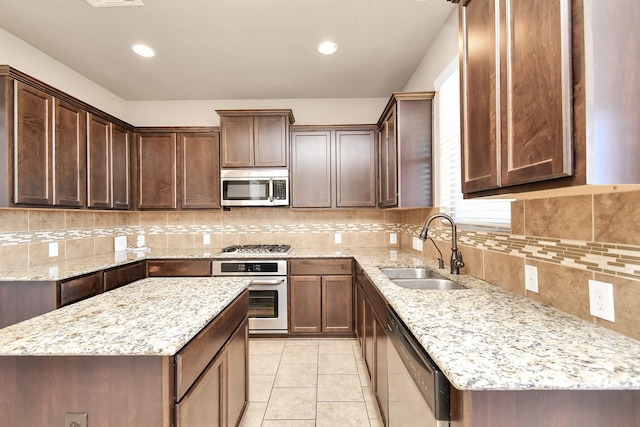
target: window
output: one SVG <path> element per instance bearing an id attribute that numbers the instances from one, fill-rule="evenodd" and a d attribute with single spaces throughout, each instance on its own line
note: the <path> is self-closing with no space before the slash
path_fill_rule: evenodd
<path id="1" fill-rule="evenodd" d="M 436 199 L 441 211 L 453 217 L 459 225 L 469 228 L 496 229 L 502 231 L 510 229 L 511 212 L 510 207 L 512 200 L 502 199 L 464 199 L 461 190 L 460 116 L 460 82 L 457 61 L 455 59 L 436 82 L 436 107 L 435 116 L 436 132 L 434 149 L 436 161 Z"/>

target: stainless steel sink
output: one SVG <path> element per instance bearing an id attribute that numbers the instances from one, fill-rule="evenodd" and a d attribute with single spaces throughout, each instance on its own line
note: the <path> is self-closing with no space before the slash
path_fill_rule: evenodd
<path id="1" fill-rule="evenodd" d="M 459 290 L 468 289 L 464 286 L 445 278 L 440 279 L 436 278 L 420 278 L 416 279 L 393 279 L 392 282 L 401 287 L 408 289 L 439 290 Z"/>
<path id="2" fill-rule="evenodd" d="M 388 278 L 392 279 L 424 279 L 428 278 L 441 279 L 445 279 L 444 277 L 433 271 L 425 268 L 417 267 L 391 267 L 389 268 L 381 268 L 381 270 Z"/>
<path id="3" fill-rule="evenodd" d="M 454 290 L 467 289 L 466 287 L 446 278 L 431 270 L 419 267 L 394 267 L 392 268 L 383 268 L 380 270 L 396 284 L 401 287 L 409 289 L 442 290 Z"/>

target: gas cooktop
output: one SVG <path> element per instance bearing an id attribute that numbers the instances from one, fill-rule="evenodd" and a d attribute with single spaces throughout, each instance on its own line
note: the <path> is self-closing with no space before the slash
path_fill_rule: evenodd
<path id="1" fill-rule="evenodd" d="M 234 245 L 226 247 L 222 249 L 222 253 L 254 254 L 286 254 L 290 251 L 291 247 L 290 245 L 277 245 L 255 244 L 249 245 Z"/>

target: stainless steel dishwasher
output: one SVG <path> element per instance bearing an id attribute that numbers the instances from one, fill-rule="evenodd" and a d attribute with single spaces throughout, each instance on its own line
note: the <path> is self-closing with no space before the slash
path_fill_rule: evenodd
<path id="1" fill-rule="evenodd" d="M 393 310 L 389 308 L 387 317 L 389 336 L 392 345 L 387 346 L 388 366 L 388 397 L 389 413 L 388 427 L 450 427 L 450 384 L 445 376 L 425 352 Z"/>

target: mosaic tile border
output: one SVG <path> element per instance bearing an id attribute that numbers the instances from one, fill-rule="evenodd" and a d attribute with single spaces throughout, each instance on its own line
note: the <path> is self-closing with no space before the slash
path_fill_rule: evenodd
<path id="1" fill-rule="evenodd" d="M 458 229 L 459 244 L 539 261 L 547 262 L 578 269 L 618 276 L 640 281 L 640 247 L 636 246 L 571 240 L 512 235 L 503 233 Z M 86 229 L 57 230 L 26 232 L 8 232 L 0 233 L 0 246 L 9 246 L 36 243 L 127 235 L 145 234 L 146 235 L 213 234 L 334 233 L 394 233 L 418 236 L 423 226 L 398 223 L 392 224 L 370 223 L 346 223 L 342 224 L 319 223 L 315 224 L 293 224 L 289 225 L 249 224 L 134 226 Z M 447 228 L 433 228 L 430 235 L 439 240 L 447 241 L 451 239 L 450 232 Z"/>
<path id="2" fill-rule="evenodd" d="M 508 234 L 458 229 L 458 243 L 462 245 L 471 246 L 477 249 L 492 251 L 539 261 L 547 262 L 572 268 L 617 276 L 640 281 L 640 247 L 636 246 L 572 240 L 512 235 Z M 430 229 L 430 236 L 442 241 L 451 241 L 451 232 L 444 228 Z M 423 226 L 406 225 L 404 229 L 405 233 L 418 236 Z"/>

